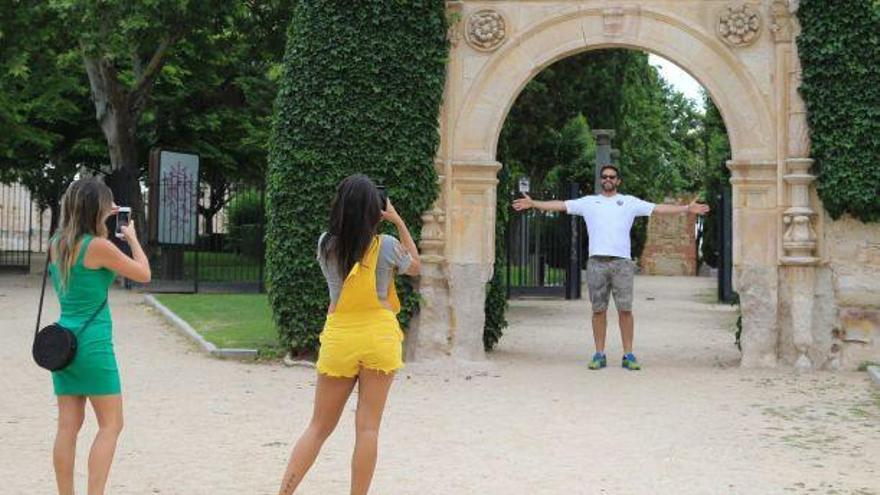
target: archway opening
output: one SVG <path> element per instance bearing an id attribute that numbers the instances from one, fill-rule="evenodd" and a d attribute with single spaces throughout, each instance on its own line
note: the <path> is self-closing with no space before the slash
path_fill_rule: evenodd
<path id="1" fill-rule="evenodd" d="M 735 308 L 722 309 L 717 302 L 733 303 L 729 289 L 732 239 L 730 233 L 729 172 L 725 164 L 730 157 L 730 144 L 720 112 L 705 88 L 673 62 L 645 52 L 621 47 L 581 52 L 556 61 L 536 74 L 519 92 L 507 115 L 497 141 L 496 159 L 503 165 L 499 173 L 495 272 L 488 291 L 485 339 L 488 348 L 496 343 L 505 320 L 502 300 L 510 301 L 509 319 L 514 333 L 530 326 L 529 319 L 559 318 L 563 327 L 577 326 L 583 345 L 574 345 L 582 358 L 589 343 L 590 309 L 587 264 L 590 240 L 583 220 L 560 212 L 514 212 L 510 202 L 525 193 L 542 200 L 566 200 L 595 194 L 600 187 L 599 170 L 606 162 L 618 168 L 622 181 L 620 192 L 655 203 L 687 204 L 695 198 L 713 207 L 708 216 L 661 215 L 636 219 L 631 230 L 632 258 L 638 266 L 634 307 L 645 306 L 641 319 L 636 308 L 636 344 L 640 334 L 668 318 L 667 327 L 690 305 L 702 316 L 685 323 L 681 334 L 705 330 L 707 335 L 692 335 L 699 345 L 665 345 L 657 335 L 645 339 L 674 353 L 704 349 L 710 361 L 734 365 L 740 358 L 735 346 Z M 614 304 L 609 305 L 607 340 L 609 349 L 619 348 Z M 530 345 L 528 335 L 516 335 L 511 346 Z M 501 353 L 510 350 L 507 344 L 500 345 Z M 563 299 L 581 300 L 564 304 Z"/>

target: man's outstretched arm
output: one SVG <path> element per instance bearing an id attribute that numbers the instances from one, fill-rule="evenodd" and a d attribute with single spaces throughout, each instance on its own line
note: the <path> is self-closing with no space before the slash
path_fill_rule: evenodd
<path id="1" fill-rule="evenodd" d="M 672 214 L 689 213 L 699 215 L 703 215 L 709 212 L 710 209 L 708 205 L 694 201 L 687 205 L 677 205 L 659 204 L 654 207 L 653 213 L 660 214 Z"/>
<path id="2" fill-rule="evenodd" d="M 526 209 L 535 208 L 544 211 L 555 211 L 566 212 L 567 209 L 564 201 L 555 200 L 553 201 L 538 201 L 531 198 L 527 194 L 523 194 L 524 197 L 513 201 L 513 208 L 517 211 L 528 210 Z"/>

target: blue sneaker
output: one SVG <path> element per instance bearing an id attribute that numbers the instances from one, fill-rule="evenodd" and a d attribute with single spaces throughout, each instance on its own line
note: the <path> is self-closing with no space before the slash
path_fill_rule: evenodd
<path id="1" fill-rule="evenodd" d="M 628 353 L 623 356 L 622 361 L 622 367 L 629 370 L 634 371 L 641 369 L 641 366 L 637 361 L 636 357 L 632 353 Z"/>
<path id="2" fill-rule="evenodd" d="M 607 359 L 605 354 L 600 352 L 596 352 L 593 356 L 588 366 L 589 369 L 594 370 L 598 370 L 607 366 Z"/>

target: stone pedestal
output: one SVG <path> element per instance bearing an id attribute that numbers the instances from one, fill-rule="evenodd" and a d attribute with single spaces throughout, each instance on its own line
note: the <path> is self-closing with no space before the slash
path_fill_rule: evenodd
<path id="1" fill-rule="evenodd" d="M 407 361 L 417 360 L 422 361 L 433 360 L 449 356 L 451 340 L 450 330 L 451 326 L 451 307 L 449 297 L 448 275 L 444 258 L 434 255 L 422 256 L 422 266 L 418 289 L 422 299 L 419 312 L 412 322 L 407 335 L 405 349 L 405 357 Z"/>

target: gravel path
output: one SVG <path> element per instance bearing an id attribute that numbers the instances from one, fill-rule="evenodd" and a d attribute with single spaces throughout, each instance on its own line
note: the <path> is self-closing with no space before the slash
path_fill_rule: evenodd
<path id="1" fill-rule="evenodd" d="M 488 362 L 467 366 L 414 363 L 398 375 L 387 409 L 373 491 L 376 495 L 663 494 L 880 494 L 880 395 L 872 388 L 866 374 L 739 369 L 732 334 L 735 313 L 728 307 L 711 304 L 714 279 L 641 277 L 636 280 L 636 351 L 646 369 L 631 373 L 619 368 L 619 335 L 613 318 L 609 329 L 609 368 L 595 373 L 585 369 L 591 348 L 586 301 L 515 301 L 509 313 L 511 326 Z M 126 423 L 111 476 L 109 494 L 222 495 L 275 494 L 291 445 L 310 417 L 315 379 L 311 369 L 215 360 L 201 354 L 141 302 L 141 295 L 115 289 L 111 296 L 117 351 L 122 374 Z M 39 278 L 0 274 L 0 494 L 54 494 L 51 454 L 56 410 L 49 376 L 30 362 L 29 350 Z M 348 467 L 353 440 L 354 396 L 339 426 L 298 492 L 307 495 L 348 494 Z M 79 444 L 77 480 L 83 494 L 87 450 L 96 426 L 90 413 Z M 58 313 L 50 292 L 49 319 Z"/>

